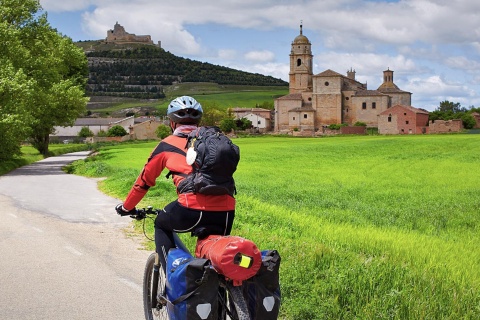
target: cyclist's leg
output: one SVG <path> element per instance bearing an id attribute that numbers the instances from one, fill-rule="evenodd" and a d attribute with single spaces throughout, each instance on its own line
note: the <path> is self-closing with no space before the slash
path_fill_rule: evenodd
<path id="1" fill-rule="evenodd" d="M 175 247 L 175 241 L 173 235 L 174 231 L 179 233 L 191 231 L 199 222 L 201 217 L 201 212 L 183 207 L 175 201 L 166 206 L 157 216 L 155 222 L 155 239 L 156 251 L 159 255 L 160 261 L 164 271 L 166 267 L 166 260 L 168 252 L 170 249 Z"/>
<path id="2" fill-rule="evenodd" d="M 235 210 L 229 211 L 203 211 L 201 220 L 195 228 L 194 235 L 199 237 L 200 239 L 210 235 L 230 235 L 235 215 Z"/>

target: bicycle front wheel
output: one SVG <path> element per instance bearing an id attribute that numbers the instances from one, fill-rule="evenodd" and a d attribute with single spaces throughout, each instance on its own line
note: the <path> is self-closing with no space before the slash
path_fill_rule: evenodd
<path id="1" fill-rule="evenodd" d="M 144 311 L 146 320 L 168 320 L 169 318 L 166 305 L 162 299 L 165 294 L 165 289 L 166 279 L 165 274 L 161 266 L 156 253 L 152 253 L 147 260 L 144 272 L 143 287 L 143 299 Z"/>

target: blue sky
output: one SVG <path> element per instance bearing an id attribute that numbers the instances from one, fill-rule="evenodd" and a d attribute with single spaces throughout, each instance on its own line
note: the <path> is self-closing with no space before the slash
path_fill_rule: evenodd
<path id="1" fill-rule="evenodd" d="M 374 0 L 226 0 L 219 1 L 203 0 L 177 0 L 173 1 L 157 0 L 39 0 L 53 28 L 76 41 L 105 39 L 108 30 L 117 22 L 123 26 L 127 32 L 139 35 L 151 35 L 154 42 L 160 41 L 164 49 L 179 56 L 288 80 L 290 47 L 293 40 L 299 33 L 299 25 L 303 23 L 303 34 L 311 40 L 314 59 L 313 74 L 330 69 L 345 75 L 351 67 L 355 70 L 357 80 L 368 85 L 368 89 L 375 90 L 382 83 L 383 71 L 388 68 L 394 71 L 394 81 L 400 89 L 412 92 L 412 106 L 432 111 L 444 100 L 460 103 L 464 107 L 480 107 L 480 0 L 404 0 L 400 1 Z"/>

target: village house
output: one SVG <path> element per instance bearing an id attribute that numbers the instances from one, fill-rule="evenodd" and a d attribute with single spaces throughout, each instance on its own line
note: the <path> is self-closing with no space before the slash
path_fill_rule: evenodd
<path id="1" fill-rule="evenodd" d="M 382 112 L 378 116 L 378 130 L 379 134 L 423 134 L 428 133 L 429 116 L 429 112 L 425 110 L 403 105 L 396 105 Z"/>
<path id="2" fill-rule="evenodd" d="M 378 127 L 378 115 L 389 108 L 397 104 L 411 106 L 411 93 L 399 89 L 393 80 L 393 71 L 388 69 L 383 72 L 383 83 L 375 90 L 367 90 L 367 84 L 361 83 L 355 79 L 355 70 L 350 69 L 345 76 L 329 69 L 313 76 L 313 58 L 310 41 L 304 34 L 300 25 L 300 33 L 291 44 L 289 82 L 289 94 L 274 100 L 275 110 L 274 132 L 289 133 L 293 131 L 304 132 L 312 134 L 331 124 L 344 124 L 353 125 L 357 122 L 362 122 L 371 127 Z"/>
<path id="3" fill-rule="evenodd" d="M 128 134 L 121 139 L 122 141 L 129 140 L 137 140 L 158 139 L 156 135 L 156 130 L 162 122 L 154 117 L 136 117 L 138 118 L 132 116 L 124 118 L 77 118 L 73 126 L 67 127 L 55 127 L 55 133 L 50 136 L 62 140 L 71 140 L 77 137 L 80 131 L 83 127 L 86 127 L 96 136 L 102 131 L 107 132 L 112 126 L 119 125 L 123 127 Z M 88 140 L 90 142 L 95 142 L 103 139 L 95 137 Z"/>
<path id="4" fill-rule="evenodd" d="M 51 136 L 55 136 L 61 138 L 67 138 L 74 137 L 78 136 L 79 132 L 83 127 L 87 127 L 94 135 L 98 135 L 99 131 L 103 131 L 107 132 L 111 127 L 115 125 L 119 125 L 123 127 L 129 133 L 129 127 L 133 126 L 135 121 L 133 116 L 125 118 L 77 118 L 73 126 L 65 127 L 55 127 L 55 133 Z"/>
<path id="5" fill-rule="evenodd" d="M 253 129 L 263 133 L 269 131 L 271 131 L 272 127 L 271 120 L 271 115 L 272 111 L 267 109 L 261 108 L 233 108 L 232 112 L 234 113 L 235 119 L 240 119 L 245 118 L 251 121 Z"/>

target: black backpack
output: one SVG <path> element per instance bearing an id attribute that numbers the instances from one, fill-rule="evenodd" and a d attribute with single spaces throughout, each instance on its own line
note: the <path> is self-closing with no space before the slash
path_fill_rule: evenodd
<path id="1" fill-rule="evenodd" d="M 233 178 L 233 174 L 236 170 L 240 157 L 239 147 L 232 142 L 227 136 L 223 134 L 219 128 L 215 126 L 204 126 L 196 129 L 188 134 L 186 147 L 187 151 L 186 157 L 187 163 L 193 166 L 193 172 L 186 177 L 176 188 L 179 193 L 193 192 L 208 195 L 221 195 L 228 194 L 233 196 L 236 192 L 235 183 Z"/>

